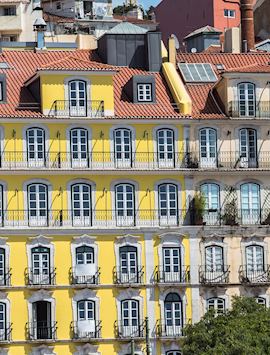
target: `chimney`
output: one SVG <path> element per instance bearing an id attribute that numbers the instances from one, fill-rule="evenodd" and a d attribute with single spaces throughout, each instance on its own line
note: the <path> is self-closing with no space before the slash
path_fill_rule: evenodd
<path id="1" fill-rule="evenodd" d="M 172 35 L 170 35 L 168 42 L 168 61 L 174 65 L 176 68 L 176 50 L 175 37 Z"/>
<path id="2" fill-rule="evenodd" d="M 243 52 L 248 51 L 254 48 L 255 44 L 254 23 L 253 4 L 253 0 L 241 0 L 240 2 L 241 14 L 241 28 L 242 50 Z"/>
<path id="3" fill-rule="evenodd" d="M 44 35 L 47 27 L 46 23 L 43 18 L 37 18 L 34 23 L 33 28 L 33 30 L 37 32 L 37 47 L 34 49 L 38 50 L 42 50 L 46 49 Z"/>

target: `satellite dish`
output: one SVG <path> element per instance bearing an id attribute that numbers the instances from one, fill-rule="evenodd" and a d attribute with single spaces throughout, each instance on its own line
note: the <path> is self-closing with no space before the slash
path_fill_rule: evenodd
<path id="1" fill-rule="evenodd" d="M 175 42 L 175 46 L 176 50 L 179 50 L 180 46 L 179 41 L 176 35 L 174 34 L 170 35 L 173 37 Z"/>
<path id="2" fill-rule="evenodd" d="M 197 49 L 193 47 L 192 49 L 191 47 L 191 53 L 197 53 Z"/>

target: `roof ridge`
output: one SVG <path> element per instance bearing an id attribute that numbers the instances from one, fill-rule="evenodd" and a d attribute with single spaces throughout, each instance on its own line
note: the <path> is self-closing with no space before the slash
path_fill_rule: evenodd
<path id="1" fill-rule="evenodd" d="M 55 60 L 51 62 L 45 64 L 38 67 L 37 66 L 37 70 L 41 68 L 45 68 L 52 65 L 61 63 L 62 62 L 65 60 L 66 60 L 71 57 L 72 57 L 73 53 L 70 53 L 70 54 L 66 56 L 63 58 L 61 58 L 57 60 Z"/>

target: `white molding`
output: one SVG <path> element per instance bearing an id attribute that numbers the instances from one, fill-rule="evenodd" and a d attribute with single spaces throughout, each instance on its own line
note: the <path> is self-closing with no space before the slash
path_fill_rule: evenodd
<path id="1" fill-rule="evenodd" d="M 28 211 L 28 194 L 27 187 L 32 184 L 43 184 L 47 186 L 48 199 L 47 204 L 47 208 L 49 211 L 52 207 L 52 187 L 51 183 L 48 179 L 40 178 L 33 178 L 23 182 L 23 194 L 24 202 L 23 200 L 24 210 L 27 211 Z"/>
<path id="2" fill-rule="evenodd" d="M 182 184 L 178 181 L 177 180 L 168 178 L 169 179 L 161 179 L 157 181 L 155 181 L 154 188 L 154 207 L 156 211 L 159 211 L 159 198 L 158 187 L 163 184 L 173 184 L 177 186 L 177 200 L 178 198 L 177 205 L 178 209 L 182 217 L 182 213 L 180 212 L 182 209 L 182 193 L 183 191 Z"/>
<path id="3" fill-rule="evenodd" d="M 8 238 L 4 237 L 1 237 L 0 235 L 0 248 L 3 249 L 4 249 L 5 255 L 5 267 L 7 270 L 10 266 L 10 247 L 8 243 L 7 245 Z"/>
<path id="4" fill-rule="evenodd" d="M 163 320 L 165 319 L 165 310 L 164 303 L 166 298 L 168 294 L 173 293 L 174 293 L 178 294 L 180 298 L 182 303 L 183 317 L 183 324 L 186 324 L 186 308 L 188 303 L 187 302 L 187 298 L 185 294 L 185 291 L 182 289 L 174 287 L 169 287 L 166 289 L 164 289 L 160 291 L 159 299 L 160 311 L 160 319 Z"/>
<path id="5" fill-rule="evenodd" d="M 168 232 L 170 233 L 166 233 L 159 235 L 160 239 L 160 244 L 159 242 L 158 249 L 159 265 L 163 267 L 163 248 L 170 247 L 180 248 L 180 258 L 182 270 L 184 269 L 185 263 L 185 249 L 182 242 L 183 242 L 184 235 L 183 235 L 179 233 Z"/>
<path id="6" fill-rule="evenodd" d="M 55 300 L 52 296 L 52 292 L 42 289 L 41 290 L 34 292 L 31 295 L 28 299 L 28 310 L 29 322 L 32 322 L 33 320 L 33 303 L 40 301 L 45 301 L 50 303 L 51 305 L 51 323 L 55 322 L 56 318 L 56 304 Z"/>
<path id="7" fill-rule="evenodd" d="M 135 153 L 136 151 L 135 140 L 136 142 L 136 129 L 132 126 L 128 124 L 120 125 L 114 125 L 110 128 L 109 133 L 110 152 L 111 152 L 113 155 L 115 151 L 114 132 L 115 130 L 124 129 L 130 130 L 131 132 L 131 145 L 132 153 Z"/>
<path id="8" fill-rule="evenodd" d="M 91 209 L 94 210 L 96 205 L 96 185 L 93 181 L 89 180 L 86 178 L 76 178 L 78 179 L 73 179 L 67 182 L 66 186 L 67 198 L 67 202 L 68 210 L 71 211 L 72 209 L 72 203 L 71 186 L 75 184 L 86 184 L 90 186 L 91 190 Z"/>
<path id="9" fill-rule="evenodd" d="M 119 178 L 121 179 L 116 179 L 112 181 L 110 185 L 111 199 L 111 208 L 112 210 L 116 210 L 115 204 L 116 200 L 115 187 L 120 184 L 129 184 L 134 186 L 134 194 L 135 198 L 134 205 L 134 211 L 136 212 L 140 204 L 139 195 L 140 190 L 139 189 L 139 184 L 136 180 L 130 179 L 123 179 Z M 105 206 L 106 209 L 111 209 L 107 207 L 109 206 Z"/>
<path id="10" fill-rule="evenodd" d="M 115 241 L 114 246 L 116 261 L 116 266 L 118 270 L 120 267 L 120 248 L 124 247 L 125 246 L 131 246 L 136 247 L 137 251 L 137 263 L 138 267 L 142 266 L 142 246 L 140 242 L 139 241 L 140 236 L 127 235 L 123 235 L 125 236 L 118 236 Z"/>
<path id="11" fill-rule="evenodd" d="M 64 80 L 64 100 L 69 101 L 69 82 L 78 80 L 83 81 L 86 83 L 86 100 L 91 101 L 91 80 L 87 77 L 79 75 L 81 74 L 76 73 L 71 76 L 66 77 Z"/>
<path id="12" fill-rule="evenodd" d="M 139 320 L 142 321 L 144 313 L 143 312 L 144 303 L 144 299 L 140 294 L 141 290 L 139 289 L 128 288 L 122 291 L 115 297 L 117 306 L 117 312 L 118 320 L 120 321 L 122 318 L 121 302 L 127 300 L 135 300 L 139 302 Z"/>
<path id="13" fill-rule="evenodd" d="M 47 126 L 43 125 L 45 124 L 37 123 L 37 124 L 33 122 L 32 124 L 28 124 L 22 127 L 22 137 L 23 153 L 24 161 L 27 161 L 27 153 L 28 149 L 27 144 L 27 133 L 26 135 L 27 130 L 36 128 L 41 129 L 44 131 L 44 147 L 45 151 L 44 153 L 46 157 L 46 153 L 49 151 L 50 145 L 50 132 Z"/>
<path id="14" fill-rule="evenodd" d="M 87 289 L 83 289 L 76 292 L 72 299 L 73 321 L 74 320 L 75 321 L 79 320 L 77 318 L 78 311 L 77 313 L 77 304 L 79 301 L 86 300 L 93 301 L 95 304 L 95 320 L 98 321 L 99 321 L 100 317 L 100 299 L 101 298 L 97 297 L 97 291 L 95 290 Z"/>
<path id="15" fill-rule="evenodd" d="M 121 346 L 120 351 L 119 349 L 118 355 L 124 355 L 131 354 L 131 346 L 130 341 L 129 343 L 122 345 Z M 142 345 L 135 342 L 135 355 L 144 355 L 142 347 Z"/>
<path id="16" fill-rule="evenodd" d="M 152 133 L 152 139 L 154 146 L 154 152 L 156 153 L 158 152 L 157 135 L 157 131 L 164 129 L 168 129 L 173 131 L 174 133 L 174 148 L 175 152 L 173 153 L 177 153 L 179 152 L 178 139 L 179 139 L 178 130 L 176 126 L 167 124 L 169 125 L 158 125 L 153 128 Z M 182 142 L 181 142 L 182 144 L 184 143 Z"/>
<path id="17" fill-rule="evenodd" d="M 26 244 L 26 250 L 27 254 L 28 268 L 32 268 L 32 249 L 40 246 L 48 248 L 50 252 L 50 268 L 54 268 L 54 254 L 55 248 L 53 243 L 52 242 L 53 239 L 51 237 L 47 237 L 43 235 L 37 235 L 39 236 L 27 238 L 29 239 L 28 240 Z"/>
<path id="18" fill-rule="evenodd" d="M 101 355 L 100 351 L 99 353 L 98 350 L 98 345 L 95 345 L 89 344 L 88 343 L 81 346 L 77 346 L 77 351 L 73 354 L 76 355 Z"/>
<path id="19" fill-rule="evenodd" d="M 173 342 L 167 342 L 162 344 L 161 347 L 161 355 L 167 355 L 167 352 L 172 351 L 180 351 L 182 353 L 179 346 L 179 343 L 175 341 L 171 341 Z"/>
<path id="20" fill-rule="evenodd" d="M 242 261 L 245 266 L 246 263 L 246 248 L 250 246 L 259 246 L 263 247 L 264 261 L 264 265 L 268 264 L 268 245 L 266 241 L 260 239 L 253 236 L 252 238 L 247 238 L 249 239 L 243 238 L 241 242 L 241 247 Z"/>
<path id="21" fill-rule="evenodd" d="M 76 265 L 76 250 L 77 248 L 85 245 L 86 246 L 92 247 L 94 250 L 94 263 L 96 266 L 97 269 L 99 264 L 98 259 L 98 243 L 96 243 L 96 238 L 98 238 L 94 236 L 90 236 L 86 234 L 83 235 L 75 237 L 74 237 L 73 238 L 71 244 L 72 268 L 73 266 L 73 269 Z"/>
<path id="22" fill-rule="evenodd" d="M 39 346 L 35 348 L 33 348 L 30 354 L 31 355 L 55 355 L 57 354 L 53 352 L 53 347 L 51 346 L 42 345 L 40 346 Z"/>
<path id="23" fill-rule="evenodd" d="M 87 131 L 88 135 L 88 154 L 92 152 L 92 131 L 90 127 L 84 124 L 79 125 L 77 124 L 72 124 L 68 126 L 66 130 L 66 152 L 70 155 L 66 157 L 68 158 L 66 159 L 71 159 L 71 136 L 71 131 L 75 129 L 82 129 Z"/>

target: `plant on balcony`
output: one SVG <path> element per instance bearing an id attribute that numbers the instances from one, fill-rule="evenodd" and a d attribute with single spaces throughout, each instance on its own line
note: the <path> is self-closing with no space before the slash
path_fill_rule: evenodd
<path id="1" fill-rule="evenodd" d="M 190 153 L 186 153 L 186 159 L 185 157 L 186 163 L 186 167 L 190 169 L 197 169 L 199 166 L 199 162 L 197 157 L 196 156 L 192 156 L 192 154 Z"/>
<path id="2" fill-rule="evenodd" d="M 200 192 L 196 192 L 194 196 L 192 204 L 193 206 L 194 220 L 194 224 L 197 225 L 202 225 L 203 223 L 203 218 L 205 210 L 206 202 L 204 195 Z"/>
<path id="3" fill-rule="evenodd" d="M 238 216 L 237 202 L 235 198 L 230 202 L 226 203 L 224 207 L 224 212 L 221 216 L 221 221 L 222 219 L 223 224 L 233 226 L 237 226 L 238 224 L 238 220 L 237 222 Z"/>

